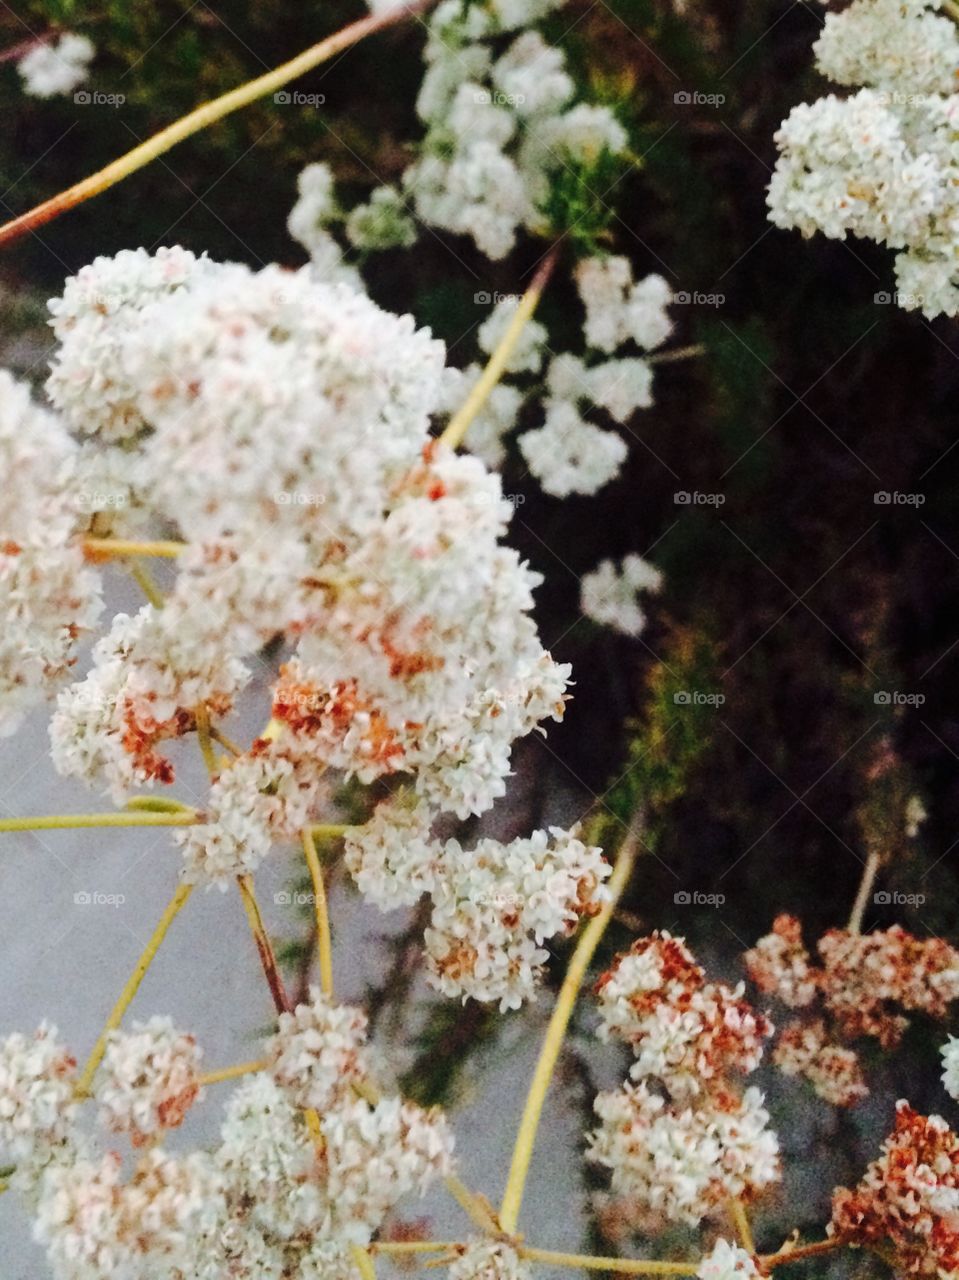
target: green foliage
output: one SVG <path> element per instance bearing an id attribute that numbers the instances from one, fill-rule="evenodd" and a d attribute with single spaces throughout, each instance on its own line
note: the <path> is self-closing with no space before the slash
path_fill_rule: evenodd
<path id="1" fill-rule="evenodd" d="M 400 1085 L 404 1096 L 424 1106 L 440 1105 L 447 1106 L 453 1102 L 466 1077 L 474 1068 L 477 1054 L 494 1045 L 498 1019 L 494 1009 L 469 1001 L 464 1005 L 445 999 L 431 1002 L 425 1023 L 412 1042 L 416 1055 L 413 1064 L 401 1078 Z"/>
<path id="2" fill-rule="evenodd" d="M 627 767 L 604 796 L 604 809 L 595 822 L 594 839 L 618 842 L 617 832 L 638 811 L 643 814 L 643 841 L 649 848 L 654 844 L 669 807 L 683 794 L 694 766 L 708 748 L 715 720 L 716 666 L 713 647 L 703 635 L 679 629 L 668 649 L 668 656 L 652 665 L 647 680 L 645 705 L 642 719 L 635 724 L 627 746 Z"/>
<path id="3" fill-rule="evenodd" d="M 596 254 L 610 239 L 610 229 L 615 217 L 615 204 L 608 193 L 619 183 L 630 166 L 630 161 L 605 149 L 595 158 L 589 162 L 569 159 L 553 174 L 548 197 L 540 209 L 547 224 L 546 237 L 552 240 L 562 238 L 572 243 L 577 252 L 585 256 Z"/>

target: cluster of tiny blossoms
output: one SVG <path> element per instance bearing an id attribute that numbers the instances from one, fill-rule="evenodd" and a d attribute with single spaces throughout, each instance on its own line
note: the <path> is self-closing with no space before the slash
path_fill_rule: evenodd
<path id="1" fill-rule="evenodd" d="M 290 217 L 290 229 L 320 266 L 335 266 L 341 252 L 330 228 L 341 223 L 349 246 L 365 251 L 410 246 L 418 238 L 418 224 L 472 238 L 485 257 L 499 261 L 511 251 L 521 230 L 542 231 L 544 224 L 542 209 L 555 174 L 576 166 L 592 167 L 605 155 L 620 155 L 627 147 L 629 136 L 609 108 L 576 101 L 576 88 L 561 50 L 547 43 L 535 24 L 566 0 L 442 0 L 426 21 L 425 73 L 415 107 L 425 130 L 416 157 L 396 184 L 377 187 L 367 202 L 346 213 L 336 200 L 329 172 L 322 166 L 310 166 L 300 178 L 298 201 Z"/>
<path id="2" fill-rule="evenodd" d="M 771 931 L 744 956 L 748 974 L 760 989 L 801 1014 L 786 1023 L 774 1051 L 774 1061 L 787 1074 L 805 1077 L 821 1097 L 836 1105 L 852 1105 L 868 1094 L 856 1051 L 840 1042 L 871 1036 L 887 1049 L 896 1046 L 909 1023 L 903 1010 L 943 1019 L 950 1003 L 959 998 L 959 952 L 938 938 L 917 939 L 898 926 L 867 934 L 835 929 L 828 931 L 817 943 L 821 964 L 816 965 L 804 946 L 800 921 L 783 914 L 775 920 Z"/>
<path id="3" fill-rule="evenodd" d="M 81 1129 L 74 1059 L 59 1044 L 54 1030 L 44 1026 L 33 1039 L 14 1034 L 0 1045 L 0 1151 L 17 1165 L 13 1180 L 34 1214 L 35 1237 L 45 1246 L 56 1280 L 217 1280 L 304 1279 L 352 1275 L 351 1245 L 366 1245 L 399 1199 L 420 1192 L 451 1169 L 452 1136 L 442 1116 L 391 1096 L 370 1102 L 353 1087 L 366 1082 L 365 1018 L 359 1010 L 336 1006 L 314 991 L 309 1004 L 284 1017 L 268 1047 L 268 1067 L 237 1088 L 227 1102 L 220 1143 L 212 1150 L 173 1156 L 159 1144 L 197 1097 L 195 1044 L 163 1017 L 113 1035 L 93 1090 L 107 1130 L 126 1132 L 133 1141 L 128 1155 L 102 1150 L 98 1139 Z M 315 1107 L 312 1127 L 302 1108 Z"/>
<path id="4" fill-rule="evenodd" d="M 5 623 L 0 643 L 0 734 L 10 734 L 20 726 L 25 712 L 45 699 L 67 675 L 77 658 L 79 640 L 95 627 L 102 607 L 99 575 L 86 564 L 76 534 L 88 517 L 78 502 L 79 448 L 59 420 L 52 414 L 31 402 L 28 389 L 0 370 L 0 456 L 4 480 L 0 503 L 0 609 Z"/>
<path id="5" fill-rule="evenodd" d="M 673 327 L 666 310 L 672 295 L 666 280 L 656 274 L 634 282 L 631 265 L 626 257 L 586 258 L 576 267 L 576 280 L 583 305 L 585 354 L 557 353 L 550 348 L 546 327 L 535 321 L 526 325 L 505 369 L 510 380 L 500 382 L 495 395 L 470 425 L 464 443 L 491 466 L 499 466 L 506 457 L 505 439 L 524 409 L 543 415 L 542 425 L 523 432 L 516 440 L 526 466 L 547 493 L 556 497 L 593 494 L 617 477 L 629 450 L 617 427 L 626 427 L 637 410 L 652 406 L 653 367 L 645 356 L 666 341 Z M 499 301 L 477 332 L 481 351 L 491 355 L 517 310 L 518 298 L 508 297 Z M 449 376 L 444 391 L 450 411 L 457 406 L 480 375 L 478 363 Z M 588 420 L 591 414 L 611 426 Z"/>
<path id="6" fill-rule="evenodd" d="M 611 871 L 599 849 L 584 844 L 572 833 L 555 828 L 504 844 L 492 839 L 480 840 L 474 848 L 465 850 L 457 840 L 440 841 L 431 837 L 432 815 L 425 804 L 413 809 L 395 801 L 381 802 L 367 826 L 349 832 L 344 859 L 362 893 L 384 909 L 414 903 L 423 893 L 431 896 L 432 910 L 425 937 L 428 980 L 445 994 L 487 1002 L 498 1001 L 501 1009 L 516 1008 L 535 993 L 536 981 L 548 956 L 544 940 L 574 931 L 582 916 L 594 914 L 606 894 L 602 884 Z"/>
<path id="7" fill-rule="evenodd" d="M 814 49 L 819 70 L 838 84 L 859 90 L 846 98 L 832 94 L 795 108 L 776 135 L 780 153 L 769 191 L 770 218 L 777 226 L 844 239 L 848 233 L 882 243 L 898 251 L 895 262 L 898 304 L 908 309 L 920 309 L 928 318 L 959 313 L 959 282 L 954 251 L 959 215 L 959 176 L 954 141 L 959 103 L 956 74 L 959 63 L 959 32 L 951 18 L 939 12 L 940 0 L 855 0 L 840 12 L 829 13 Z"/>
<path id="8" fill-rule="evenodd" d="M 310 164 L 301 174 L 288 228 L 310 253 L 315 269 L 330 279 L 356 272 L 342 261 L 346 253 L 412 245 L 419 223 L 473 238 L 481 252 L 495 262 L 510 253 L 521 229 L 538 236 L 550 231 L 542 210 L 558 175 L 591 172 L 604 158 L 625 153 L 628 135 L 609 108 L 575 101 L 576 91 L 561 51 L 547 42 L 536 24 L 565 0 L 443 0 L 427 21 L 426 72 L 416 107 L 428 129 L 416 159 L 396 186 L 377 187 L 368 202 L 347 212 L 337 196 L 333 173 L 325 163 Z M 464 443 L 491 467 L 500 467 L 506 456 L 506 439 L 525 409 L 542 422 L 517 438 L 524 465 L 553 497 L 595 493 L 617 475 L 628 452 L 625 440 L 609 423 L 624 427 L 637 410 L 652 406 L 652 369 L 645 356 L 663 344 L 673 327 L 665 311 L 672 291 L 658 274 L 635 282 L 626 257 L 588 257 L 577 267 L 577 282 L 586 309 L 584 354 L 552 352 L 544 325 L 528 322 L 501 380 L 470 424 Z M 518 297 L 502 298 L 477 330 L 480 352 L 490 356 L 516 313 Z M 443 394 L 449 413 L 459 407 L 481 373 L 478 362 L 448 373 Z M 343 226 L 339 241 L 331 229 Z"/>
<path id="9" fill-rule="evenodd" d="M 883 1145 L 881 1156 L 869 1166 L 865 1176 L 855 1189 L 839 1188 L 833 1194 L 832 1220 L 828 1231 L 854 1245 L 879 1247 L 884 1251 L 891 1249 L 893 1267 L 904 1274 L 934 1277 L 954 1276 L 959 1268 L 959 1139 L 941 1117 L 919 1115 L 904 1100 L 897 1103 L 895 1129 Z"/>
<path id="10" fill-rule="evenodd" d="M 444 377 L 442 345 L 344 283 L 321 282 L 311 267 L 295 272 L 216 263 L 175 248 L 99 259 L 70 280 L 51 308 L 58 345 L 47 390 L 59 416 L 37 408 L 9 377 L 0 384 L 0 444 L 10 481 L 0 508 L 0 590 L 6 594 L 7 630 L 0 652 L 0 722 L 13 729 L 27 705 L 62 682 L 99 610 L 98 576 L 84 559 L 88 535 L 137 537 L 158 521 L 183 539 L 177 575 L 164 601 L 116 618 L 95 645 L 88 675 L 60 690 L 50 729 L 56 769 L 125 800 L 132 789 L 175 780 L 170 744 L 229 714 L 248 683 L 257 654 L 271 640 L 285 646 L 269 709 L 270 731 L 240 754 L 221 760 L 200 820 L 176 833 L 189 881 L 225 886 L 322 817 L 337 778 L 401 778 L 415 805 L 384 804 L 351 843 L 358 885 L 381 907 L 401 905 L 429 892 L 435 906 L 426 939 L 431 978 L 443 992 L 516 1006 L 530 994 L 546 956 L 542 943 L 597 909 L 608 868 L 600 853 L 559 829 L 503 845 L 487 839 L 471 851 L 430 841 L 430 827 L 445 813 L 463 818 L 486 811 L 504 791 L 513 741 L 564 710 L 569 671 L 543 650 L 530 614 L 537 577 L 502 541 L 513 509 L 479 459 L 455 454 L 428 434 Z"/>
<path id="11" fill-rule="evenodd" d="M 772 1033 L 771 1023 L 742 1000 L 742 990 L 709 981 L 682 941 L 664 931 L 640 940 L 601 978 L 597 988 L 601 1016 L 600 1037 L 625 1040 L 636 1057 L 630 1072 L 633 1081 L 621 1089 L 599 1094 L 594 1105 L 602 1125 L 590 1136 L 589 1158 L 610 1169 L 612 1192 L 625 1201 L 663 1215 L 667 1220 L 696 1224 L 731 1198 L 748 1199 L 779 1178 L 778 1140 L 770 1130 L 761 1092 L 753 1086 L 741 1091 L 733 1080 L 754 1070 L 761 1058 L 764 1039 Z"/>

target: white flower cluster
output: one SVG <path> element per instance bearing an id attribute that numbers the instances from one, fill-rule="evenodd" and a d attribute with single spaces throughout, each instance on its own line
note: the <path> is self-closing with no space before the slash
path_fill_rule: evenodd
<path id="1" fill-rule="evenodd" d="M 63 691 L 51 730 L 56 767 L 122 797 L 134 786 L 173 779 L 173 767 L 161 745 L 196 730 L 198 707 L 215 720 L 228 712 L 249 678 L 249 660 L 275 635 L 296 644 L 274 691 L 275 733 L 225 768 L 213 786 L 205 823 L 179 833 L 190 877 L 222 884 L 259 864 L 275 840 L 297 835 L 326 791 L 320 777 L 331 767 L 367 781 L 402 771 L 431 806 L 465 816 L 485 810 L 504 789 L 512 742 L 546 718 L 562 715 L 568 671 L 544 653 L 529 613 L 538 578 L 500 541 L 513 510 L 481 463 L 438 447 L 428 434 L 443 379 L 443 345 L 344 285 L 321 284 L 311 272 L 223 265 L 170 249 L 98 260 L 72 280 L 52 309 L 60 345 L 48 388 L 55 405 L 135 491 L 141 511 L 174 526 L 186 542 L 175 584 L 162 609 L 147 604 L 134 618 L 119 616 L 97 646 L 89 676 Z"/>
<path id="2" fill-rule="evenodd" d="M 191 1264 L 195 1241 L 213 1228 L 221 1195 L 219 1178 L 210 1158 L 199 1153 L 178 1158 L 156 1148 L 146 1152 L 127 1181 L 123 1181 L 121 1156 L 112 1152 L 98 1159 L 77 1158 L 73 1163 L 52 1167 L 40 1182 L 34 1236 L 45 1248 L 56 1280 L 118 1280 L 122 1278 L 174 1277 Z"/>
<path id="3" fill-rule="evenodd" d="M 77 1107 L 75 1096 L 75 1058 L 59 1043 L 56 1028 L 44 1023 L 32 1037 L 13 1032 L 0 1045 L 0 1149 L 4 1158 L 16 1164 L 19 1185 L 26 1183 L 70 1146 L 74 1131 Z"/>
<path id="4" fill-rule="evenodd" d="M 583 613 L 592 620 L 629 636 L 638 636 L 645 627 L 646 617 L 636 598 L 641 592 L 658 593 L 662 583 L 662 575 L 655 567 L 636 554 L 625 556 L 618 568 L 611 560 L 604 560 L 591 572 L 581 579 L 581 608 Z"/>
<path id="5" fill-rule="evenodd" d="M 543 404 L 544 424 L 518 436 L 518 447 L 528 467 L 546 492 L 556 497 L 595 493 L 616 476 L 629 452 L 621 434 L 588 420 L 584 415 L 598 411 L 603 418 L 625 427 L 637 410 L 652 406 L 653 367 L 645 357 L 629 353 L 632 348 L 648 353 L 665 343 L 673 328 L 667 309 L 672 295 L 666 280 L 654 274 L 634 283 L 630 261 L 624 257 L 586 258 L 577 267 L 576 278 L 585 313 L 586 354 L 553 353 L 543 377 L 544 351 L 549 351 L 547 329 L 537 322 L 527 322 L 505 368 L 519 382 L 502 382 L 467 431 L 464 443 L 490 466 L 500 465 L 505 457 L 504 437 L 515 425 L 525 402 Z M 516 312 L 519 300 L 508 297 L 499 301 L 478 332 L 480 350 L 491 355 Z M 480 375 L 480 366 L 475 364 L 447 378 L 443 391 L 444 408 L 449 413 L 459 406 Z"/>
<path id="6" fill-rule="evenodd" d="M 0 1047 L 0 1154 L 16 1162 L 15 1184 L 35 1212 L 35 1236 L 45 1246 L 56 1280 L 223 1280 L 224 1276 L 300 1280 L 351 1275 L 350 1245 L 365 1245 L 401 1197 L 422 1192 L 451 1169 L 452 1136 L 442 1115 L 392 1097 L 369 1103 L 350 1088 L 362 1080 L 365 1020 L 359 1010 L 338 1007 L 314 994 L 312 1001 L 284 1019 L 269 1047 L 270 1067 L 236 1089 L 228 1102 L 219 1145 L 212 1151 L 172 1156 L 154 1142 L 178 1123 L 195 1096 L 197 1052 L 192 1037 L 178 1034 L 164 1017 L 112 1036 L 94 1090 L 107 1129 L 126 1132 L 134 1145 L 129 1165 L 117 1151 L 102 1156 L 77 1126 L 75 1060 L 58 1044 L 54 1030 L 43 1026 L 32 1040 L 13 1034 Z M 307 1101 L 323 1103 L 310 1123 L 301 1110 Z"/>
<path id="7" fill-rule="evenodd" d="M 594 914 L 604 897 L 603 883 L 611 871 L 598 849 L 585 845 L 571 833 L 555 828 L 505 844 L 484 838 L 472 849 L 463 849 L 457 840 L 439 841 L 430 839 L 431 817 L 425 805 L 413 810 L 387 801 L 379 806 L 369 824 L 348 833 L 345 860 L 361 891 L 384 909 L 413 902 L 425 892 L 432 898 L 432 913 L 425 934 L 428 980 L 444 994 L 500 1004 L 500 1009 L 517 1008 L 535 993 L 536 983 L 548 955 L 544 940 L 573 931 L 583 915 Z"/>
<path id="8" fill-rule="evenodd" d="M 749 1197 L 779 1178 L 778 1142 L 768 1127 L 769 1116 L 759 1090 L 750 1086 L 740 1098 L 729 1093 L 679 1110 L 642 1082 L 598 1095 L 594 1106 L 602 1125 L 592 1136 L 588 1157 L 610 1169 L 612 1191 L 634 1199 L 670 1220 L 697 1226 L 705 1216 L 725 1207 L 731 1197 Z"/>
<path id="9" fill-rule="evenodd" d="M 4 622 L 0 645 L 0 735 L 17 730 L 25 712 L 55 691 L 77 658 L 77 640 L 96 625 L 101 607 L 99 575 L 85 563 L 78 536 L 88 519 L 79 500 L 78 449 L 55 416 L 32 403 L 27 388 L 0 370 L 0 466 L 4 479 L 0 503 L 0 609 Z"/>
<path id="10" fill-rule="evenodd" d="M 488 4 L 464 4 L 462 0 L 443 0 L 428 20 L 427 67 L 416 108 L 427 129 L 418 158 L 403 176 L 403 191 L 425 224 L 472 238 L 488 259 L 501 260 L 511 251 L 521 228 L 537 230 L 543 222 L 541 207 L 548 194 L 552 174 L 573 164 L 594 165 L 604 153 L 621 154 L 629 143 L 626 131 L 609 109 L 584 103 L 570 105 L 576 93 L 562 51 L 548 44 L 533 25 L 564 0 L 493 0 Z M 498 35 L 526 27 L 498 57 L 491 46 Z"/>
<path id="11" fill-rule="evenodd" d="M 331 228 L 342 224 L 348 244 L 353 249 L 367 252 L 411 246 L 417 239 L 416 227 L 402 195 L 395 187 L 383 186 L 375 189 L 367 203 L 356 207 L 347 214 L 336 198 L 334 173 L 325 162 L 314 162 L 304 168 L 297 178 L 297 199 L 288 217 L 287 226 L 290 233 L 309 253 L 315 276 L 323 280 L 345 282 L 361 288 L 358 271 L 346 262 L 347 248 L 338 241 Z"/>
<path id="12" fill-rule="evenodd" d="M 98 1090 L 102 1123 L 111 1131 L 129 1134 L 134 1146 L 143 1145 L 166 1130 L 178 1127 L 199 1095 L 198 1067 L 201 1054 L 192 1035 L 176 1031 L 170 1018 L 155 1016 L 144 1024 L 134 1023 L 131 1032 L 116 1030 L 109 1035 L 102 1065 L 102 1079 Z"/>
<path id="13" fill-rule="evenodd" d="M 773 1061 L 786 1076 L 799 1076 L 809 1081 L 816 1093 L 826 1101 L 837 1106 L 851 1106 L 868 1095 L 860 1061 L 854 1050 L 830 1041 L 825 1023 L 822 1019 L 803 1021 L 797 1019 L 785 1025 L 773 1052 Z"/>
<path id="14" fill-rule="evenodd" d="M 292 1102 L 268 1075 L 258 1075 L 234 1092 L 227 1109 L 221 1144 L 213 1158 L 225 1188 L 224 1212 L 207 1240 L 198 1242 L 209 1269 L 198 1274 L 212 1278 L 226 1274 L 314 1276 L 307 1264 L 319 1244 L 325 1245 L 329 1264 L 343 1268 L 349 1244 L 367 1244 L 387 1213 L 405 1195 L 422 1192 L 451 1169 L 452 1136 L 441 1116 L 392 1097 L 374 1103 L 346 1096 L 320 1117 L 317 1142 Z M 230 1270 L 231 1259 L 248 1264 L 256 1259 L 262 1270 Z M 277 1270 L 266 1269 L 267 1258 Z"/>
<path id="15" fill-rule="evenodd" d="M 44 40 L 33 45 L 18 62 L 17 69 L 22 79 L 25 93 L 34 97 L 45 99 L 60 95 L 69 95 L 86 78 L 95 50 L 89 39 L 75 33 L 65 32 L 54 41 Z"/>
<path id="16" fill-rule="evenodd" d="M 959 219 L 959 171 L 953 142 L 959 105 L 955 72 L 959 61 L 959 33 L 953 20 L 935 12 L 939 5 L 918 0 L 855 0 L 840 13 L 829 13 L 815 51 L 819 70 L 839 84 L 862 88 L 850 97 L 827 96 L 795 108 L 776 135 L 780 154 L 769 190 L 770 218 L 777 226 L 844 239 L 848 232 L 896 249 L 897 302 L 906 309 L 920 309 L 928 317 L 959 312 L 959 280 L 953 251 Z"/>
<path id="17" fill-rule="evenodd" d="M 723 983 L 709 982 L 682 941 L 664 931 L 639 940 L 601 979 L 598 995 L 601 1018 L 600 1039 L 620 1038 L 629 1044 L 636 1057 L 630 1073 L 635 1080 L 655 1076 L 675 1098 L 694 1097 L 722 1082 L 731 1070 L 746 1075 L 758 1067 L 765 1041 L 772 1033 L 772 1025 L 743 999 L 743 984 L 732 990 Z"/>
<path id="18" fill-rule="evenodd" d="M 543 395 L 545 418 L 543 426 L 520 435 L 518 444 L 525 461 L 546 492 L 556 497 L 595 493 L 617 475 L 628 452 L 624 439 L 616 432 L 587 421 L 583 413 L 598 410 L 623 427 L 637 410 L 652 405 L 652 368 L 644 358 L 623 354 L 631 345 L 647 353 L 662 344 L 673 330 L 666 309 L 672 294 L 663 277 L 652 275 L 634 284 L 630 261 L 624 257 L 586 258 L 576 266 L 576 280 L 586 314 L 584 332 L 587 354 L 584 358 L 571 353 L 555 354 L 550 364 Z"/>
<path id="19" fill-rule="evenodd" d="M 426 69 L 415 108 L 426 129 L 416 158 L 396 185 L 376 187 L 368 202 L 346 213 L 337 200 L 329 167 L 321 163 L 308 166 L 299 178 L 297 200 L 288 223 L 291 234 L 304 245 L 320 273 L 341 271 L 343 249 L 329 228 L 342 223 L 349 246 L 362 251 L 410 247 L 418 236 L 415 217 L 427 226 L 472 238 L 481 252 L 492 261 L 508 256 L 521 230 L 542 231 L 544 224 L 543 206 L 555 174 L 576 166 L 593 167 L 606 155 L 621 155 L 628 146 L 628 134 L 609 107 L 574 101 L 577 91 L 562 51 L 548 43 L 535 25 L 566 0 L 443 0 L 427 19 Z M 504 33 L 517 33 L 505 50 L 496 51 Z"/>
<path id="20" fill-rule="evenodd" d="M 696 1272 L 698 1280 L 757 1280 L 762 1274 L 753 1256 L 744 1249 L 720 1237 L 711 1252 L 703 1258 Z"/>
<path id="21" fill-rule="evenodd" d="M 335 1004 L 314 987 L 310 991 L 310 1003 L 298 1005 L 294 1012 L 280 1014 L 277 1033 L 267 1044 L 268 1069 L 273 1078 L 297 1106 L 323 1112 L 342 1101 L 354 1086 L 370 1074 L 370 1065 L 366 1048 L 367 1020 L 363 1012 L 355 1007 Z"/>
<path id="22" fill-rule="evenodd" d="M 728 1080 L 732 1074 L 747 1074 L 756 1068 L 772 1026 L 741 999 L 741 989 L 732 990 L 719 983 L 709 983 L 683 942 L 663 932 L 638 941 L 600 980 L 598 988 L 601 1017 L 600 1038 L 624 1038 L 637 1057 L 629 1074 L 639 1083 L 599 1094 L 594 1105 L 602 1125 L 590 1135 L 589 1158 L 610 1169 L 613 1193 L 692 1226 L 732 1197 L 749 1198 L 779 1178 L 778 1144 L 759 1090 L 750 1086 L 741 1095 Z"/>

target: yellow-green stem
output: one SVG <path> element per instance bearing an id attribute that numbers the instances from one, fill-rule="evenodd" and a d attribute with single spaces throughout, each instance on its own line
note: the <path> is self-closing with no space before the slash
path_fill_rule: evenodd
<path id="1" fill-rule="evenodd" d="M 621 845 L 608 886 L 608 898 L 599 913 L 583 931 L 573 953 L 552 1014 L 530 1087 L 515 1144 L 510 1169 L 499 1216 L 502 1229 L 508 1233 L 515 1233 L 536 1135 L 545 1100 L 576 1000 L 595 951 L 611 919 L 615 906 L 629 879 L 634 865 L 638 846 L 638 819 L 634 819 Z"/>
<path id="2" fill-rule="evenodd" d="M 419 1240 L 417 1241 L 378 1241 L 370 1244 L 370 1252 L 401 1256 L 423 1252 L 440 1252 L 461 1248 L 458 1242 L 442 1241 Z"/>
<path id="3" fill-rule="evenodd" d="M 742 1246 L 749 1254 L 755 1254 L 756 1248 L 747 1212 L 743 1203 L 739 1198 L 735 1197 L 730 1200 L 729 1207 L 730 1215 L 739 1237 Z"/>
<path id="4" fill-rule="evenodd" d="M 444 1180 L 445 1188 L 461 1206 L 476 1226 L 488 1234 L 499 1235 L 503 1230 L 493 1211 L 484 1198 L 473 1192 L 455 1175 L 448 1175 Z"/>
<path id="5" fill-rule="evenodd" d="M 125 809 L 136 811 L 164 813 L 194 813 L 191 807 L 171 798 L 151 796 L 137 796 L 126 800 Z"/>
<path id="6" fill-rule="evenodd" d="M 278 67 L 196 108 L 101 170 L 0 227 L 0 246 L 11 242 L 113 186 L 150 163 L 182 141 L 232 113 L 272 93 L 370 35 L 429 9 L 436 0 L 414 0 L 409 3 L 357 21 L 324 39 Z"/>
<path id="7" fill-rule="evenodd" d="M 317 949 L 321 988 L 325 996 L 332 998 L 333 993 L 332 947 L 330 922 L 323 874 L 312 831 L 306 827 L 302 833 L 302 844 L 313 887 L 314 907 L 317 935 Z"/>
<path id="8" fill-rule="evenodd" d="M 375 1266 L 368 1250 L 357 1244 L 351 1244 L 350 1252 L 363 1280 L 376 1280 L 376 1273 Z"/>
<path id="9" fill-rule="evenodd" d="M 258 1060 L 233 1065 L 203 1074 L 199 1078 L 199 1085 L 204 1086 L 239 1078 L 245 1075 L 265 1070 L 268 1064 L 263 1060 Z"/>
<path id="10" fill-rule="evenodd" d="M 212 737 L 208 710 L 205 705 L 198 705 L 195 710 L 195 718 L 198 743 L 207 771 L 211 778 L 215 778 L 219 771 L 219 767 L 212 744 Z"/>
<path id="11" fill-rule="evenodd" d="M 651 365 L 671 363 L 694 357 L 698 357 L 706 352 L 705 344 L 694 344 L 680 348 L 676 348 L 662 352 L 649 354 L 644 357 L 645 362 Z"/>
<path id="12" fill-rule="evenodd" d="M 138 584 L 149 603 L 158 609 L 163 607 L 164 601 L 163 595 L 148 569 L 139 559 L 133 559 L 129 567 L 130 574 Z"/>
<path id="13" fill-rule="evenodd" d="M 453 416 L 439 438 L 442 443 L 455 450 L 461 445 L 467 431 L 503 375 L 523 329 L 534 313 L 558 258 L 559 248 L 558 243 L 547 252 L 530 286 L 522 297 L 516 311 L 481 375 L 462 406 Z"/>
<path id="14" fill-rule="evenodd" d="M 198 815 L 193 809 L 173 812 L 134 811 L 84 814 L 41 815 L 18 818 L 0 819 L 0 832 L 60 829 L 124 827 L 172 827 L 194 825 L 198 820 Z"/>
<path id="15" fill-rule="evenodd" d="M 146 541 L 87 537 L 83 543 L 83 547 L 88 556 L 93 559 L 115 557 L 140 556 L 156 558 L 176 558 L 186 549 L 187 543 L 166 540 Z"/>
<path id="16" fill-rule="evenodd" d="M 119 1026 L 172 923 L 188 900 L 193 889 L 193 885 L 185 884 L 179 886 L 171 899 L 112 1010 L 79 1078 L 77 1089 L 79 1095 L 87 1094 L 96 1071 L 104 1054 L 110 1033 Z"/>
<path id="17" fill-rule="evenodd" d="M 521 1246 L 518 1251 L 526 1259 L 562 1266 L 615 1272 L 623 1274 L 642 1275 L 695 1275 L 699 1264 L 653 1260 L 638 1260 L 599 1256 L 573 1254 L 537 1248 Z"/>

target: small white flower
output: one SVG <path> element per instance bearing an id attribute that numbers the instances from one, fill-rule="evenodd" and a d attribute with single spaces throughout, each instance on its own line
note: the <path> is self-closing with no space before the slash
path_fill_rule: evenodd
<path id="1" fill-rule="evenodd" d="M 499 1003 L 501 1010 L 516 1008 L 535 994 L 536 982 L 549 953 L 541 945 L 551 937 L 573 931 L 582 916 L 595 913 L 606 894 L 602 884 L 611 872 L 599 849 L 586 846 L 571 833 L 553 828 L 504 845 L 488 838 L 471 850 L 464 850 L 456 840 L 447 841 L 436 874 L 431 922 L 425 934 L 429 982 L 447 995 Z"/>
<path id="2" fill-rule="evenodd" d="M 593 494 L 616 477 L 627 455 L 627 446 L 620 436 L 585 421 L 572 404 L 560 401 L 547 404 L 544 426 L 522 434 L 518 440 L 519 447 L 529 467 L 547 493 L 557 497 L 565 497 L 573 493 Z"/>
<path id="3" fill-rule="evenodd" d="M 757 1280 L 761 1273 L 752 1255 L 740 1247 L 720 1237 L 709 1255 L 704 1256 L 696 1272 L 698 1280 Z"/>
<path id="4" fill-rule="evenodd" d="M 18 61 L 17 68 L 24 83 L 24 91 L 31 96 L 44 99 L 60 95 L 69 95 L 87 76 L 90 62 L 95 52 L 93 44 L 84 36 L 66 31 L 54 42 L 45 41 L 36 44 Z"/>
<path id="5" fill-rule="evenodd" d="M 941 1049 L 941 1054 L 944 1068 L 942 1076 L 943 1086 L 950 1095 L 959 1102 L 959 1038 L 951 1037 Z"/>
<path id="6" fill-rule="evenodd" d="M 611 560 L 603 560 L 592 573 L 584 575 L 581 581 L 581 606 L 583 613 L 594 621 L 630 636 L 639 635 L 645 626 L 645 616 L 636 598 L 642 592 L 658 593 L 663 577 L 657 569 L 637 555 L 632 554 L 625 557 L 618 568 Z"/>
<path id="7" fill-rule="evenodd" d="M 44 1022 L 32 1037 L 13 1032 L 0 1045 L 0 1146 L 4 1160 L 39 1170 L 52 1157 L 55 1148 L 71 1142 L 77 1109 L 75 1059 L 58 1041 L 56 1028 Z"/>

